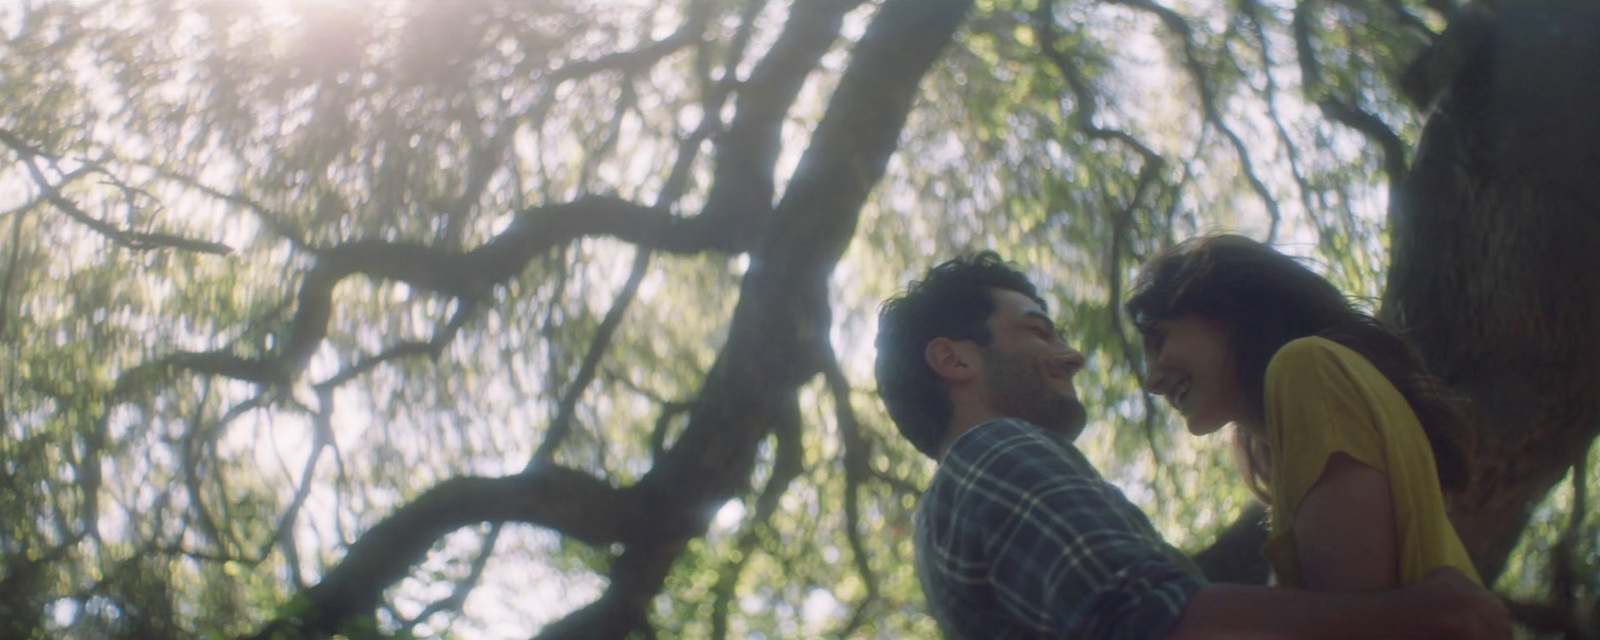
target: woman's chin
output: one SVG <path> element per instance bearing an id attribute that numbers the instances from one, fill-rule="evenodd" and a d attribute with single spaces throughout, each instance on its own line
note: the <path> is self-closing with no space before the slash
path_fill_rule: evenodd
<path id="1" fill-rule="evenodd" d="M 1195 436 L 1206 436 L 1216 432 L 1226 425 L 1226 421 L 1204 420 L 1189 419 L 1187 422 L 1188 431 Z"/>

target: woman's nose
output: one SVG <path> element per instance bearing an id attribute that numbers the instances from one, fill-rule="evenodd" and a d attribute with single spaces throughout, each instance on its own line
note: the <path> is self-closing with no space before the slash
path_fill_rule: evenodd
<path id="1" fill-rule="evenodd" d="M 1145 361 L 1145 388 L 1148 392 L 1158 395 L 1165 395 L 1167 390 L 1166 386 L 1168 381 L 1167 369 L 1159 361 L 1155 354 L 1147 353 Z"/>

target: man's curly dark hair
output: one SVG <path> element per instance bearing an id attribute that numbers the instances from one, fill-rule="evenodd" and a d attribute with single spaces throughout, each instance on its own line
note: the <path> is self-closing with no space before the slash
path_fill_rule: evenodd
<path id="1" fill-rule="evenodd" d="M 988 251 L 952 259 L 931 268 L 922 280 L 912 282 L 904 293 L 888 299 L 880 308 L 875 371 L 880 395 L 899 430 L 919 451 L 937 460 L 942 437 L 954 412 L 945 387 L 926 360 L 925 351 L 931 341 L 940 337 L 973 341 L 984 347 L 993 339 L 986 322 L 997 306 L 991 289 L 1011 290 L 1026 295 L 1045 309 L 1045 305 L 1028 277 L 1005 263 L 995 252 Z"/>

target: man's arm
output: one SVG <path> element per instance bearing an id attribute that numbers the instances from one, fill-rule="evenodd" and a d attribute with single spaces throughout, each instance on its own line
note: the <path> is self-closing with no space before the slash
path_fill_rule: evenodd
<path id="1" fill-rule="evenodd" d="M 940 469 L 963 488 L 954 526 L 962 532 L 953 547 L 972 551 L 953 566 L 970 570 L 957 581 L 986 583 L 1006 618 L 1045 637 L 1114 640 L 1150 640 L 1161 637 L 1177 622 L 1190 595 L 1202 588 L 1203 582 L 1162 540 L 1142 513 L 1102 479 L 1076 450 L 1030 425 L 1018 421 L 985 424 L 954 442 Z"/>
<path id="2" fill-rule="evenodd" d="M 945 462 L 967 487 L 968 498 L 984 506 L 962 514 L 963 526 L 986 542 L 987 580 L 1010 619 L 1050 637 L 1132 639 L 1165 637 L 1171 640 L 1268 640 L 1371 639 L 1510 640 L 1510 615 L 1500 600 L 1450 568 L 1438 569 L 1426 581 L 1398 589 L 1364 593 L 1326 593 L 1225 585 L 1205 586 L 1172 558 L 1142 514 L 1088 467 L 1079 454 L 1054 447 L 1031 426 L 995 425 L 967 435 L 955 444 Z"/>
<path id="3" fill-rule="evenodd" d="M 1448 567 L 1434 571 L 1425 581 L 1402 588 L 1361 593 L 1334 593 L 1228 585 L 1209 585 L 1190 598 L 1176 626 L 1166 635 L 1167 640 L 1341 640 L 1349 638 L 1392 639 L 1507 640 L 1511 639 L 1511 613 L 1497 597 L 1468 580 L 1460 572 Z"/>

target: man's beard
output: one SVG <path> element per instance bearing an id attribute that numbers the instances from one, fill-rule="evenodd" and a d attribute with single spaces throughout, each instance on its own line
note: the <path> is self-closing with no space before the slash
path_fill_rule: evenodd
<path id="1" fill-rule="evenodd" d="M 1049 378 L 1034 358 L 1020 354 L 1005 353 L 995 349 L 985 348 L 983 352 L 985 361 L 986 381 L 993 395 L 996 409 L 1006 416 L 1024 419 L 1044 429 L 1075 439 L 1082 431 L 1086 422 L 1086 409 L 1076 397 L 1054 388 L 1048 384 Z"/>

